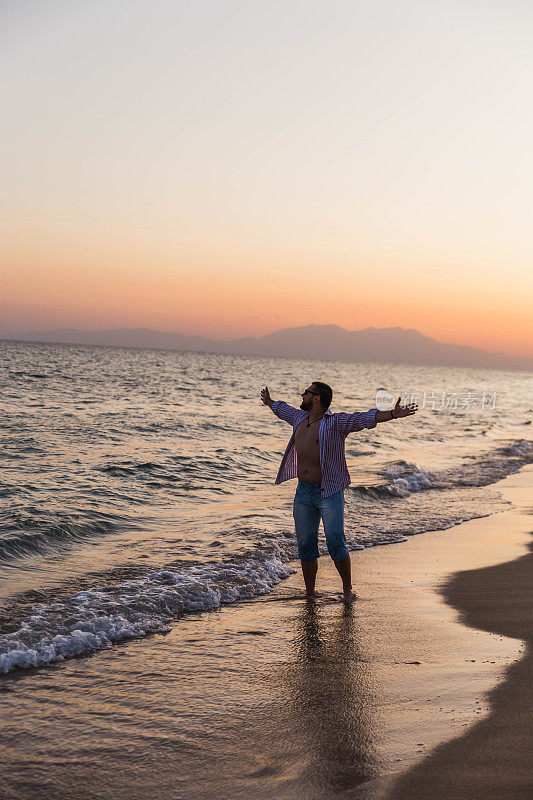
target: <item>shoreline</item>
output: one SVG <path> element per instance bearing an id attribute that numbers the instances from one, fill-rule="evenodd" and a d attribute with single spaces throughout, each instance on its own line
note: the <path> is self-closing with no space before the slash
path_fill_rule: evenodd
<path id="1" fill-rule="evenodd" d="M 440 754 L 466 740 L 493 717 L 493 694 L 508 684 L 505 676 L 524 663 L 522 643 L 502 632 L 472 627 L 486 610 L 473 610 L 461 621 L 456 610 L 466 602 L 463 575 L 489 572 L 492 580 L 509 563 L 522 560 L 533 526 L 529 511 L 533 467 L 527 467 L 488 488 L 499 491 L 516 506 L 493 516 L 469 520 L 451 529 L 420 534 L 394 547 L 374 547 L 353 553 L 354 587 L 361 597 L 347 610 L 340 601 L 340 579 L 328 556 L 320 559 L 317 589 L 323 593 L 318 602 L 306 603 L 299 572 L 282 581 L 268 595 L 179 619 L 168 634 L 126 642 L 87 658 L 75 659 L 2 681 L 5 729 L 0 738 L 5 753 L 0 778 L 11 800 L 60 796 L 67 800 L 160 800 L 235 800 L 258 797 L 275 800 L 408 800 L 425 797 L 408 783 L 421 777 L 434 800 L 455 798 L 448 790 L 448 757 Z M 445 791 L 437 794 L 438 778 L 428 777 L 438 766 Z M 498 798 L 523 800 L 523 795 L 505 794 L 499 784 Z M 508 608 L 502 610 L 501 626 L 509 619 Z"/>
<path id="2" fill-rule="evenodd" d="M 528 552 L 518 558 L 492 566 L 455 573 L 441 589 L 445 601 L 457 611 L 463 624 L 478 630 L 482 630 L 524 642 L 523 656 L 507 668 L 503 677 L 488 693 L 490 714 L 467 731 L 463 736 L 440 745 L 421 763 L 399 777 L 391 789 L 390 800 L 431 800 L 479 800 L 524 800 L 533 793 L 533 769 L 531 759 L 533 748 L 533 583 L 533 541 L 527 545 Z"/>

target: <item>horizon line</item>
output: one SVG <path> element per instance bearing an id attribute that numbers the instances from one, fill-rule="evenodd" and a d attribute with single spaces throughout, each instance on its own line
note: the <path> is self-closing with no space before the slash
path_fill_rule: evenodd
<path id="1" fill-rule="evenodd" d="M 42 334 L 51 335 L 55 333 L 62 333 L 75 332 L 84 334 L 99 333 L 130 332 L 144 332 L 179 336 L 189 339 L 197 338 L 218 343 L 226 343 L 237 342 L 248 339 L 258 341 L 283 331 L 300 330 L 307 328 L 333 328 L 346 333 L 360 333 L 364 331 L 390 331 L 397 330 L 407 332 L 413 332 L 435 343 L 452 347 L 469 348 L 490 355 L 507 357 L 513 359 L 533 359 L 533 354 L 523 355 L 518 355 L 504 351 L 492 351 L 476 345 L 443 341 L 420 331 L 416 328 L 397 325 L 383 327 L 367 326 L 363 328 L 352 329 L 344 328 L 335 323 L 309 323 L 305 325 L 296 325 L 281 327 L 260 336 L 250 334 L 228 338 L 218 338 L 200 333 L 183 333 L 176 329 L 164 330 L 144 326 L 88 328 L 74 327 L 61 327 L 34 329 L 12 333 L 6 333 L 0 332 L 0 339 L 19 341 L 26 341 L 22 337 Z M 55 342 L 60 345 L 65 342 Z M 135 348 L 140 345 L 130 345 Z"/>

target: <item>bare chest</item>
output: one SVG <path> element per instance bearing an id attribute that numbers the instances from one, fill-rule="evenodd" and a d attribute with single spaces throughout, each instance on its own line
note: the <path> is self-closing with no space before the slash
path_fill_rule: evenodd
<path id="1" fill-rule="evenodd" d="M 319 428 L 320 422 L 318 421 L 308 426 L 305 418 L 297 428 L 295 434 L 295 444 L 298 456 L 318 457 L 319 451 Z"/>

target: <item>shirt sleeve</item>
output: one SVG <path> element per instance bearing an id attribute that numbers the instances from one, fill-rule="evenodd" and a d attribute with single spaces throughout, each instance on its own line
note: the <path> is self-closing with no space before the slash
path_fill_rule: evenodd
<path id="1" fill-rule="evenodd" d="M 364 412 L 355 412 L 351 414 L 341 412 L 337 414 L 339 431 L 344 437 L 353 432 L 360 431 L 366 428 L 370 429 L 376 427 L 377 424 L 375 418 L 377 407 Z"/>
<path id="2" fill-rule="evenodd" d="M 289 405 L 283 401 L 275 401 L 272 405 L 271 409 L 274 414 L 281 419 L 292 425 L 293 425 L 297 415 L 298 415 L 299 411 L 295 408 Z"/>

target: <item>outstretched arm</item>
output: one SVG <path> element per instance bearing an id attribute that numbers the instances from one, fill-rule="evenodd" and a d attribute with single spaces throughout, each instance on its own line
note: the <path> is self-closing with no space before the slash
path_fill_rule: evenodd
<path id="1" fill-rule="evenodd" d="M 294 408 L 283 401 L 273 401 L 269 392 L 268 387 L 265 387 L 261 392 L 261 399 L 264 404 L 270 407 L 273 412 L 276 416 L 292 425 L 294 422 L 298 413 L 298 409 Z"/>
<path id="2" fill-rule="evenodd" d="M 383 411 L 376 411 L 375 418 L 376 422 L 382 422 L 389 421 L 392 419 L 399 419 L 413 414 L 418 410 L 418 406 L 416 403 L 412 403 L 406 406 L 400 406 L 400 397 L 399 397 L 393 410 Z"/>
<path id="3" fill-rule="evenodd" d="M 376 428 L 378 410 L 374 408 L 364 412 L 354 412 L 350 414 L 345 412 L 339 412 L 335 414 L 340 433 L 345 437 L 350 433 L 366 429 Z"/>

